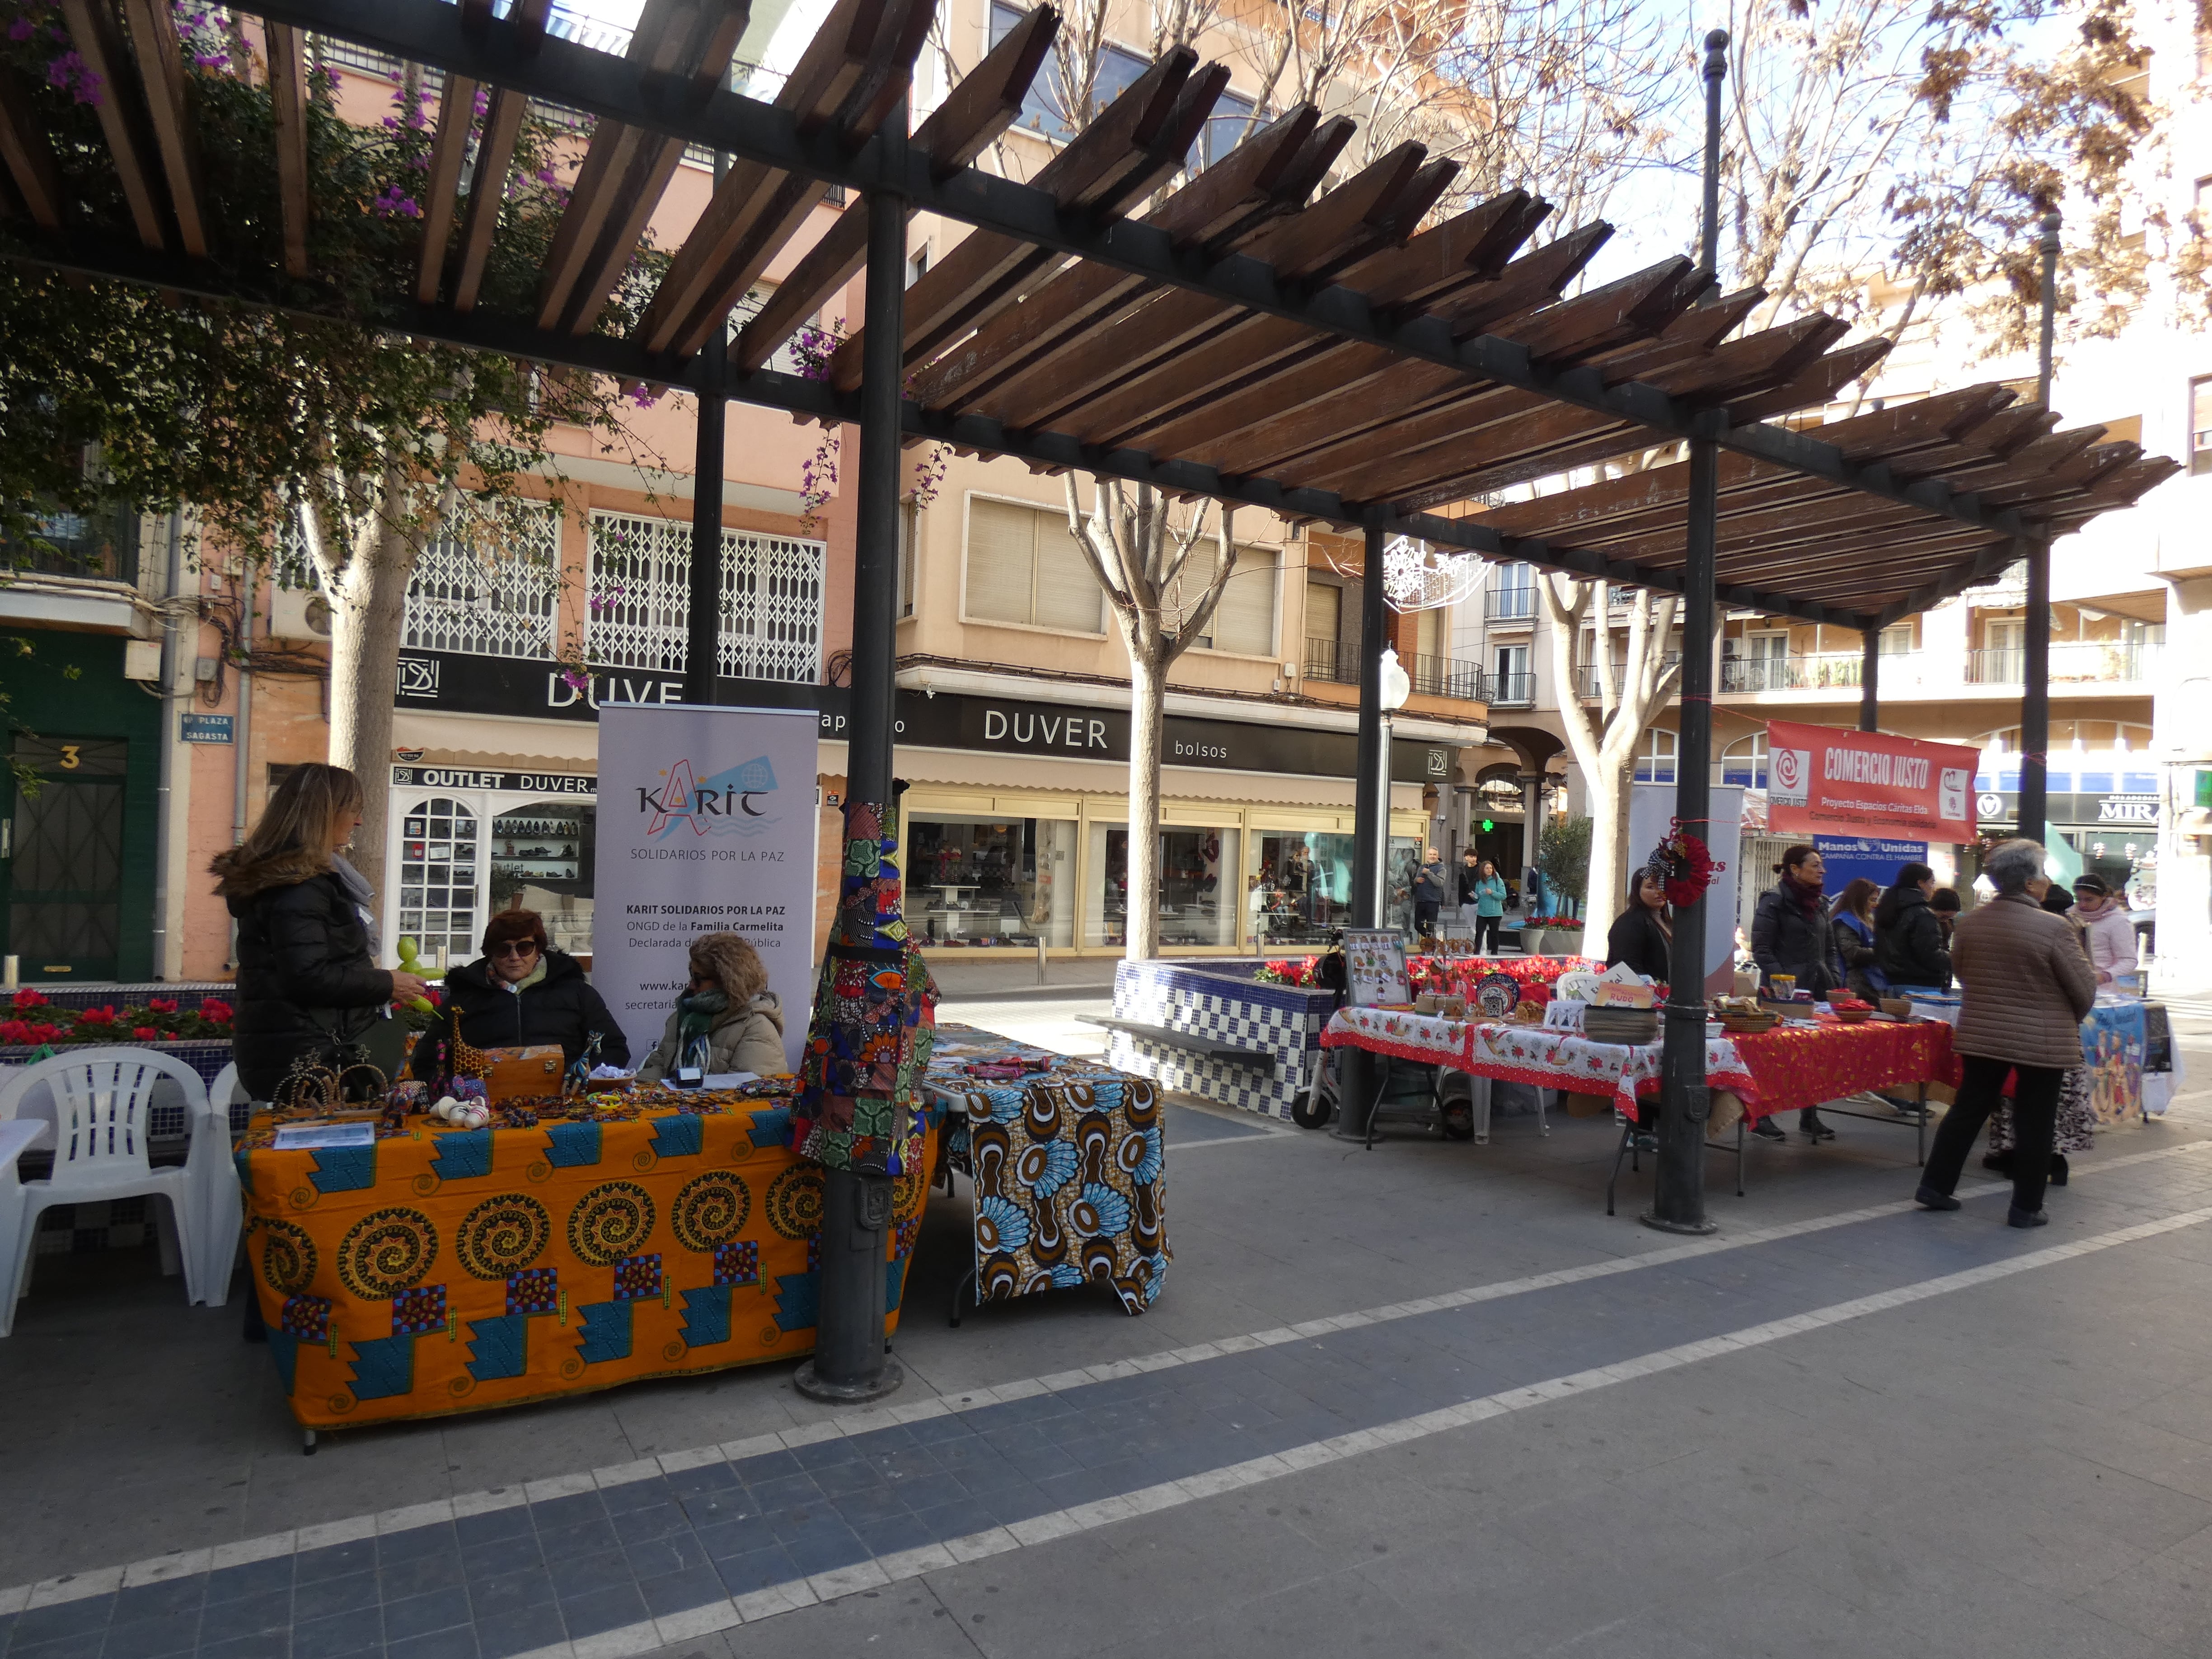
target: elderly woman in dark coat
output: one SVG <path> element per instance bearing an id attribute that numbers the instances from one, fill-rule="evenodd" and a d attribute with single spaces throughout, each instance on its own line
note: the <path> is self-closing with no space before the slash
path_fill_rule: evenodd
<path id="1" fill-rule="evenodd" d="M 1954 1193 L 1972 1143 L 1997 1104 L 2007 1073 L 2017 1076 L 2011 1115 L 2016 1140 L 2012 1158 L 2014 1195 L 2008 1218 L 2013 1227 L 2040 1227 L 2060 1092 L 2067 1073 L 2081 1064 L 2079 1024 L 2095 1002 L 2095 974 L 2069 922 L 2043 909 L 2045 848 L 2034 841 L 2013 840 L 1996 847 L 1983 866 L 1998 896 L 1961 919 L 1955 933 L 1952 964 L 1964 992 L 1953 1045 L 1963 1061 L 1963 1082 L 1936 1136 L 1916 1198 L 1925 1209 L 1959 1209 Z"/>
<path id="2" fill-rule="evenodd" d="M 1781 880 L 1757 901 L 1752 932 L 1752 953 L 1761 972 L 1770 981 L 1777 974 L 1795 976 L 1796 989 L 1809 991 L 1816 1001 L 1845 987 L 1844 972 L 1823 900 L 1824 866 L 1820 853 L 1807 843 L 1789 847 L 1775 869 Z M 1800 1113 L 1800 1128 L 1814 1142 L 1835 1137 L 1814 1108 Z M 1754 1132 L 1777 1140 L 1784 1138 L 1780 1128 L 1764 1118 L 1754 1127 Z"/>

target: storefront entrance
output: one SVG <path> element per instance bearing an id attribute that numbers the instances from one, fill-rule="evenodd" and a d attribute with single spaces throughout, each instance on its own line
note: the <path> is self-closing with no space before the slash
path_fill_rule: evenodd
<path id="1" fill-rule="evenodd" d="M 35 793 L 16 784 L 8 850 L 5 952 L 20 957 L 20 972 L 28 979 L 58 974 L 90 981 L 116 977 L 120 933 L 125 778 L 129 746 L 125 739 L 22 737 L 15 739 L 12 755 L 17 767 L 34 769 L 39 779 Z"/>
<path id="2" fill-rule="evenodd" d="M 596 806 L 596 779 L 544 775 L 467 772 L 455 769 L 394 767 L 392 867 L 398 872 L 395 902 L 387 902 L 386 934 L 416 938 L 425 961 L 464 962 L 476 957 L 484 923 L 497 911 L 519 907 L 540 913 L 555 947 L 586 957 L 592 951 Z M 494 786 L 469 788 L 453 787 L 455 782 Z"/>

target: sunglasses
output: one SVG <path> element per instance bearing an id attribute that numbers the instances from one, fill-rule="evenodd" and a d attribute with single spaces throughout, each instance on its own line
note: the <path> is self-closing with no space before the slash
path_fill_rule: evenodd
<path id="1" fill-rule="evenodd" d="M 491 948 L 488 954 L 494 957 L 526 957 L 537 954 L 539 947 L 534 941 L 526 940 L 502 944 Z"/>

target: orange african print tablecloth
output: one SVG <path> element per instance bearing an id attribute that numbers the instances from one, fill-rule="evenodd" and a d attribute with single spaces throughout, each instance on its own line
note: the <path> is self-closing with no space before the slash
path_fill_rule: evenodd
<path id="1" fill-rule="evenodd" d="M 297 1419 L 319 1428 L 496 1407 L 633 1381 L 805 1356 L 814 1346 L 823 1191 L 821 1168 L 787 1148 L 793 1122 L 787 1101 L 704 1099 L 688 1110 L 516 1128 L 451 1129 L 419 1116 L 400 1134 L 357 1149 L 241 1149 L 237 1160 L 246 1195 L 248 1257 L 272 1353 Z M 896 1182 L 886 1306 L 894 1328 L 935 1152 L 936 1115 L 927 1116 L 924 1153 Z"/>

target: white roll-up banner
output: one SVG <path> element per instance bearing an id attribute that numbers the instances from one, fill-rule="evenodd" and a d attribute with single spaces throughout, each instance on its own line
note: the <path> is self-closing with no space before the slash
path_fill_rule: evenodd
<path id="1" fill-rule="evenodd" d="M 814 938 L 818 716 L 811 710 L 607 704 L 600 711 L 592 981 L 625 1033 L 636 1064 L 659 1038 L 676 1000 L 689 985 L 689 945 L 699 934 L 726 931 L 743 934 L 759 953 L 784 1014 L 786 1059 L 796 1071 L 817 975 Z"/>

